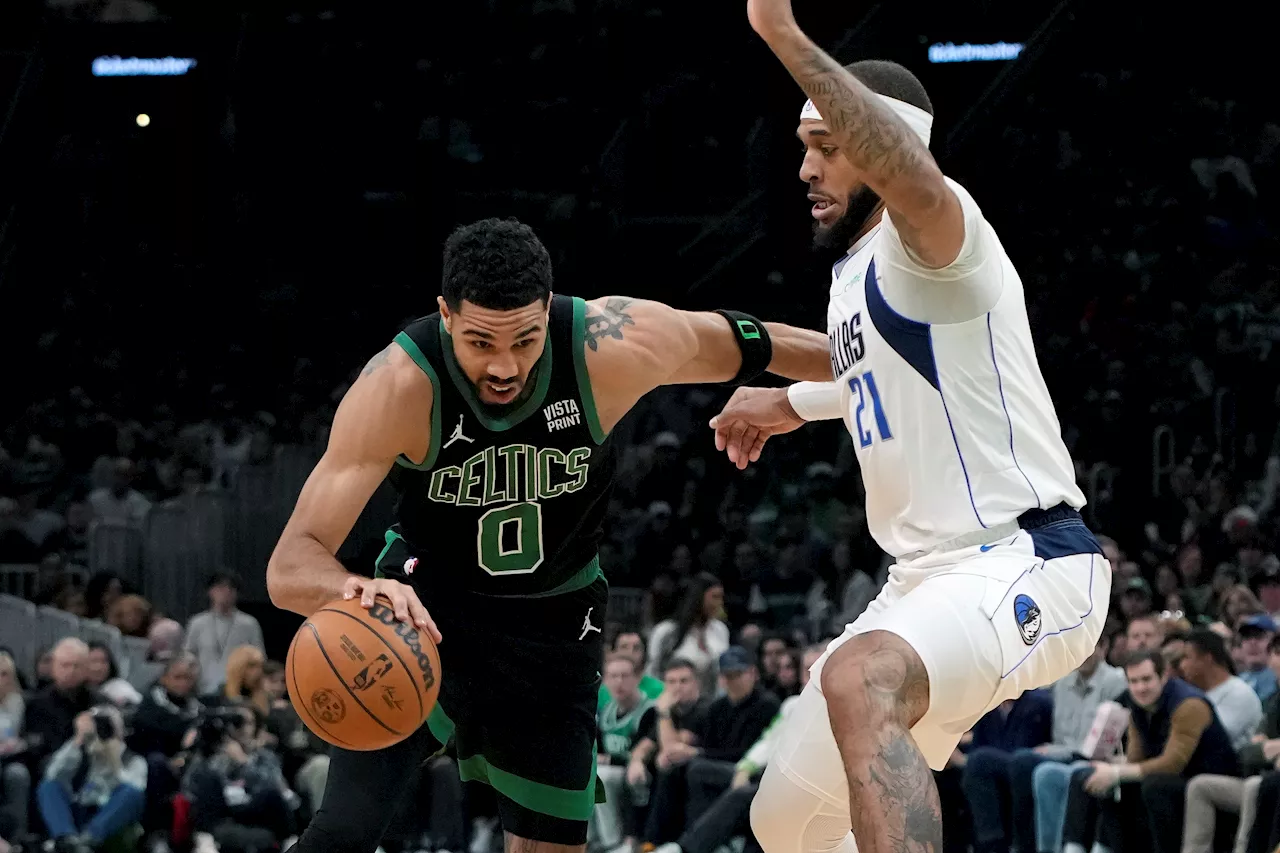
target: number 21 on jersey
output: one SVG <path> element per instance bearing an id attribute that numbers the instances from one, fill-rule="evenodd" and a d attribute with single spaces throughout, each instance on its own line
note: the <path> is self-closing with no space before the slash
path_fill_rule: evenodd
<path id="1" fill-rule="evenodd" d="M 862 448 L 869 448 L 875 440 L 871 429 L 872 425 L 882 442 L 893 438 L 872 371 L 868 370 L 861 374 L 849 378 L 848 385 L 854 398 L 854 425 L 858 442 Z"/>

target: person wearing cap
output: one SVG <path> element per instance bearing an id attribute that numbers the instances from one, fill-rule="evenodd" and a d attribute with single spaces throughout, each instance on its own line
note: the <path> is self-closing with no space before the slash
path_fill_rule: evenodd
<path id="1" fill-rule="evenodd" d="M 668 842 L 657 849 L 656 853 L 711 853 L 728 844 L 735 835 L 748 835 L 748 850 L 752 846 L 748 819 L 751 802 L 758 788 L 759 777 L 777 748 L 781 726 L 795 706 L 799 697 L 791 696 L 782 701 L 779 712 L 767 728 L 737 763 L 730 784 L 696 820 L 691 816 L 685 830 L 676 842 Z M 800 679 L 802 684 L 807 683 L 810 668 L 826 649 L 827 643 L 820 643 L 809 647 L 804 651 Z"/>
<path id="2" fill-rule="evenodd" d="M 654 789 L 642 842 L 655 845 L 675 841 L 682 831 L 705 813 L 719 795 L 731 786 L 737 764 L 778 714 L 780 703 L 773 695 L 759 688 L 759 675 L 752 655 L 741 646 L 731 646 L 718 657 L 722 694 L 711 703 L 692 739 L 697 745 L 687 744 L 683 763 L 659 770 Z"/>
<path id="3" fill-rule="evenodd" d="M 260 625 L 254 617 L 237 610 L 238 580 L 232 572 L 218 571 L 209 578 L 207 589 L 211 606 L 209 610 L 195 615 L 189 621 L 186 632 L 185 649 L 195 655 L 200 665 L 199 693 L 203 694 L 215 692 L 225 679 L 230 651 L 248 644 L 266 653 Z"/>
<path id="4" fill-rule="evenodd" d="M 1124 583 L 1119 603 L 1119 608 L 1123 616 L 1129 619 L 1152 612 L 1152 591 L 1146 580 L 1141 577 L 1133 577 Z"/>
<path id="5" fill-rule="evenodd" d="M 1188 633 L 1179 670 L 1183 679 L 1204 693 L 1231 739 L 1232 746 L 1237 749 L 1249 743 L 1256 732 L 1263 716 L 1261 701 L 1251 687 L 1235 674 L 1235 666 L 1224 640 L 1216 633 L 1207 629 L 1198 629 Z"/>
<path id="6" fill-rule="evenodd" d="M 1241 621 L 1237 629 L 1238 646 L 1236 660 L 1239 666 L 1239 677 L 1252 688 L 1261 701 L 1265 701 L 1277 692 L 1277 677 L 1268 665 L 1268 647 L 1277 630 L 1277 624 L 1269 614 L 1259 613 L 1248 617 Z"/>

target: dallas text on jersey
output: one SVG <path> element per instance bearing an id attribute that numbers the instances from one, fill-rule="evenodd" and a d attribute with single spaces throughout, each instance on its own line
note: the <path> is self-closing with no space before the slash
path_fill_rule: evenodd
<path id="1" fill-rule="evenodd" d="M 862 360 L 865 354 L 865 350 L 861 327 L 860 313 L 854 313 L 851 318 L 842 321 L 829 329 L 829 343 L 831 364 L 834 378 L 840 377 Z"/>

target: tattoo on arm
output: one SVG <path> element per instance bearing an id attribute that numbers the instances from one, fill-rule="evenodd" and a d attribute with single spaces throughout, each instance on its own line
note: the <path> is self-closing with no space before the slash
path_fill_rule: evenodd
<path id="1" fill-rule="evenodd" d="M 808 43 L 788 57 L 781 57 L 800 87 L 814 102 L 831 132 L 836 138 L 845 157 L 859 170 L 889 180 L 917 171 L 931 156 L 922 142 L 904 122 L 879 100 L 877 96 L 816 45 Z"/>
<path id="2" fill-rule="evenodd" d="M 622 297 L 609 297 L 603 307 L 589 304 L 585 322 L 585 342 L 593 351 L 597 351 L 601 340 L 606 337 L 622 341 L 624 326 L 636 324 L 628 312 L 632 300 Z"/>
<path id="3" fill-rule="evenodd" d="M 374 372 L 389 363 L 391 354 L 392 345 L 389 345 L 381 351 L 367 362 L 361 373 L 361 376 L 366 376 Z"/>

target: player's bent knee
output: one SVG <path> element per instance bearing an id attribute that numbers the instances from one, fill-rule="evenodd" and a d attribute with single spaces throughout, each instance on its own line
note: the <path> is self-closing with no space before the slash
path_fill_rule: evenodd
<path id="1" fill-rule="evenodd" d="M 897 722 L 910 728 L 928 711 L 929 687 L 927 671 L 919 655 L 905 639 L 886 631 L 871 631 L 853 637 L 834 651 L 824 666 L 821 675 L 821 690 L 833 712 L 832 721 L 851 715 L 866 720 Z"/>

